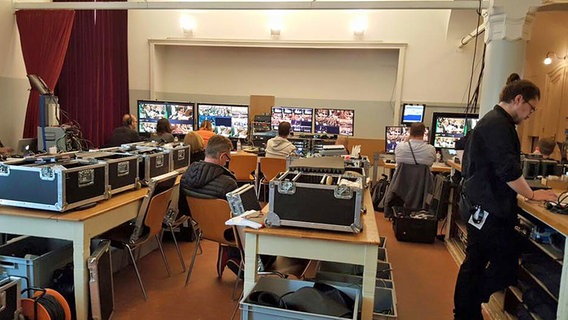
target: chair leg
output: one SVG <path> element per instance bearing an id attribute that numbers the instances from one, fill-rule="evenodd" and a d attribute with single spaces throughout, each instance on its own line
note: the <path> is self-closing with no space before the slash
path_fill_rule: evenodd
<path id="1" fill-rule="evenodd" d="M 244 293 L 242 291 L 241 294 L 238 300 L 237 301 L 236 305 L 233 311 L 231 318 L 231 320 L 233 320 L 239 309 L 240 304 L 240 300 L 242 299 Z"/>
<path id="2" fill-rule="evenodd" d="M 196 234 L 196 243 L 192 260 L 189 267 L 188 272 L 185 283 L 185 287 L 189 283 L 192 272 L 196 258 L 198 249 L 199 249 L 201 240 L 201 232 L 197 233 Z"/>
<path id="3" fill-rule="evenodd" d="M 166 257 L 160 240 L 158 234 L 156 234 L 155 237 L 156 240 L 160 251 L 162 256 L 163 261 L 164 263 L 169 277 L 171 277 L 171 274 L 168 262 Z"/>
<path id="4" fill-rule="evenodd" d="M 196 231 L 198 225 L 197 222 L 194 221 L 196 220 L 190 219 L 190 223 L 192 224 L 192 229 L 196 240 L 198 238 L 198 234 L 197 229 Z M 199 254 L 201 254 L 203 253 L 202 248 L 200 242 L 198 247 L 199 249 Z"/>
<path id="5" fill-rule="evenodd" d="M 237 279 L 236 279 L 232 294 L 232 300 L 234 301 L 236 300 L 235 295 L 239 282 L 240 284 L 241 275 L 243 271 L 244 265 L 244 259 L 241 258 L 241 263 L 240 261 L 239 269 L 237 275 Z"/>
<path id="6" fill-rule="evenodd" d="M 186 268 L 181 251 L 178 244 L 173 228 L 170 223 L 169 225 L 168 223 L 168 227 L 171 234 L 177 251 L 178 257 L 180 261 L 182 268 L 182 272 L 185 273 L 186 269 Z"/>
<path id="7" fill-rule="evenodd" d="M 147 300 L 147 295 L 144 286 L 142 282 L 141 276 L 138 269 L 134 255 L 131 248 L 127 244 L 127 248 L 131 259 L 137 276 L 140 287 L 144 296 L 144 299 Z"/>

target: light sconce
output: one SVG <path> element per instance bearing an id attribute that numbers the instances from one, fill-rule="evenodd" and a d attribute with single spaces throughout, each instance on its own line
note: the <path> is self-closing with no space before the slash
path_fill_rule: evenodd
<path id="1" fill-rule="evenodd" d="M 562 56 L 564 57 L 559 56 L 553 51 L 548 51 L 545 58 L 542 62 L 546 65 L 550 65 L 552 63 L 552 59 L 554 58 L 560 60 L 566 60 L 568 56 L 568 55 Z"/>
<path id="2" fill-rule="evenodd" d="M 182 16 L 179 21 L 181 29 L 182 29 L 184 35 L 187 36 L 192 36 L 194 30 L 196 26 L 196 22 L 195 21 L 192 17 L 186 16 Z"/>

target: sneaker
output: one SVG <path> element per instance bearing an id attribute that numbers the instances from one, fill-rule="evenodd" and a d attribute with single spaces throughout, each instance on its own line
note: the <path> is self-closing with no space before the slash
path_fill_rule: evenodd
<path id="1" fill-rule="evenodd" d="M 238 260 L 234 259 L 229 259 L 227 262 L 227 266 L 234 274 L 238 276 L 239 272 L 240 263 Z M 244 270 L 241 270 L 240 279 L 244 279 Z"/>
<path id="2" fill-rule="evenodd" d="M 217 269 L 218 277 L 221 277 L 229 259 L 228 249 L 226 246 L 220 245 L 219 245 L 218 257 L 217 264 Z"/>

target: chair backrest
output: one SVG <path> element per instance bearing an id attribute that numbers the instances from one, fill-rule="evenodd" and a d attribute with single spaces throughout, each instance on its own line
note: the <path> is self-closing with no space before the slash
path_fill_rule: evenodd
<path id="1" fill-rule="evenodd" d="M 260 170 L 264 176 L 264 180 L 268 181 L 272 180 L 278 173 L 286 171 L 286 159 L 280 158 L 264 157 L 260 159 Z"/>
<path id="2" fill-rule="evenodd" d="M 145 227 L 149 229 L 148 239 L 160 232 L 162 228 L 162 223 L 165 216 L 168 210 L 169 205 L 173 191 L 173 187 L 169 188 L 157 194 L 151 198 L 147 213 L 145 217 L 144 222 Z"/>
<path id="3" fill-rule="evenodd" d="M 225 239 L 224 234 L 225 230 L 228 228 L 225 224 L 226 221 L 231 218 L 231 211 L 228 202 L 222 199 L 205 199 L 188 196 L 186 198 L 193 219 L 198 223 L 203 239 L 205 239 L 233 246 L 236 244 Z"/>
<path id="4" fill-rule="evenodd" d="M 237 180 L 249 180 L 252 171 L 253 173 L 256 169 L 257 163 L 257 156 L 253 154 L 247 155 L 249 154 L 236 154 L 231 156 L 231 160 L 229 163 L 229 170 L 233 172 Z"/>

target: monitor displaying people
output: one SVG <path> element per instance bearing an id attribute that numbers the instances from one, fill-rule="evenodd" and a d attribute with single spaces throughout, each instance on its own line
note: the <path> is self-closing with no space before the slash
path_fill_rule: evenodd
<path id="1" fill-rule="evenodd" d="M 353 135 L 354 129 L 353 125 L 354 123 L 354 110 L 332 109 L 321 109 L 317 108 L 315 111 L 315 133 L 333 134 L 340 135 Z"/>
<path id="2" fill-rule="evenodd" d="M 138 133 L 155 133 L 158 120 L 165 118 L 168 120 L 172 127 L 172 134 L 185 134 L 193 130 L 194 116 L 194 103 L 158 101 L 154 101 L 138 100 L 138 120 L 139 118 L 138 129 Z"/>
<path id="3" fill-rule="evenodd" d="M 313 108 L 285 107 L 273 107 L 272 109 L 271 124 L 272 130 L 278 130 L 278 125 L 282 122 L 289 122 L 292 128 L 292 132 L 305 133 L 312 133 L 313 115 Z"/>

